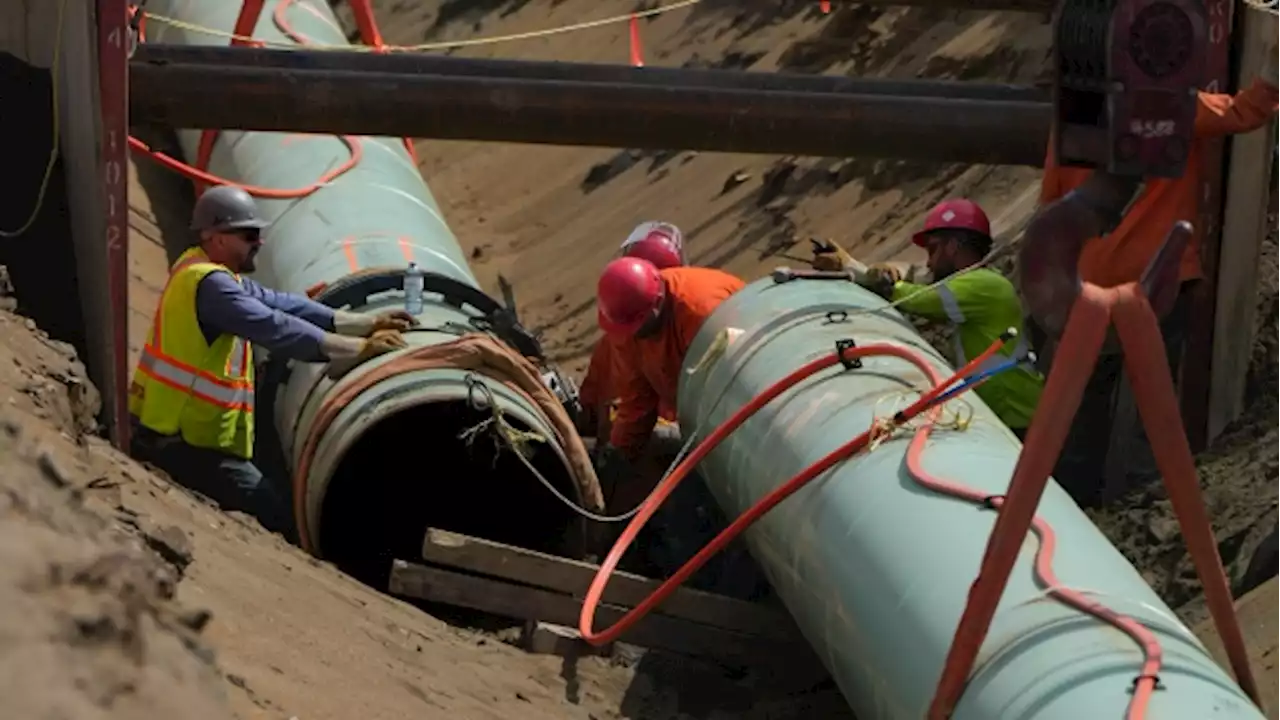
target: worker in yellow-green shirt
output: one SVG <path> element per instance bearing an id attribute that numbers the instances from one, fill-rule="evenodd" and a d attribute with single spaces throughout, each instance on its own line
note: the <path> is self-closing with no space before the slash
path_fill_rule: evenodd
<path id="1" fill-rule="evenodd" d="M 942 202 L 928 213 L 923 228 L 912 240 L 928 252 L 927 264 L 935 280 L 946 280 L 935 287 L 903 281 L 896 269 L 878 265 L 856 274 L 859 283 L 894 303 L 900 311 L 931 320 L 951 323 L 956 367 L 961 367 L 984 350 L 1011 327 L 1019 333 L 991 361 L 993 366 L 1009 358 L 1025 359 L 1029 349 L 1024 338 L 1022 305 L 1013 284 L 1001 274 L 984 266 L 963 272 L 983 261 L 993 245 L 988 217 L 978 205 L 962 198 Z M 1019 438 L 1023 439 L 1043 389 L 1043 378 L 1028 361 L 992 375 L 974 391 Z M 815 249 L 815 269 L 849 269 L 853 259 L 829 242 L 825 248 Z"/>

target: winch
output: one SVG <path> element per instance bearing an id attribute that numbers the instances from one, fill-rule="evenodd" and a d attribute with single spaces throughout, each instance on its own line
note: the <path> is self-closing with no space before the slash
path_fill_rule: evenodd
<path id="1" fill-rule="evenodd" d="M 1054 106 L 1056 125 L 1054 149 L 1060 165 L 1102 169 L 1117 176 L 1176 177 L 1183 173 L 1192 140 L 1197 94 L 1204 76 L 1208 25 L 1206 10 L 1199 0 L 1062 0 L 1055 14 Z"/>

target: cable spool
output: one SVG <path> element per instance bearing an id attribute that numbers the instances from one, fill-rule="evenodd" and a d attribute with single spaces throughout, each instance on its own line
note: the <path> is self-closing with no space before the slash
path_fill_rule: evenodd
<path id="1" fill-rule="evenodd" d="M 1100 93 L 1105 91 L 1107 78 L 1107 37 L 1114 0 L 1067 0 L 1062 4 L 1056 31 L 1060 84 L 1063 89 L 1083 92 Z"/>
<path id="2" fill-rule="evenodd" d="M 1063 0 L 1055 19 L 1055 150 L 1060 165 L 1102 168 L 1117 175 L 1175 177 L 1182 173 L 1189 152 L 1195 109 L 1195 94 L 1203 77 L 1207 44 L 1207 15 L 1198 0 Z"/>

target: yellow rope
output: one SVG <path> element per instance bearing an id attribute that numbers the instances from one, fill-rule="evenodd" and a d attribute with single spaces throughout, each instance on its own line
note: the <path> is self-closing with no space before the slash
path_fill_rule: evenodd
<path id="1" fill-rule="evenodd" d="M 957 398 L 944 403 L 936 421 L 929 421 L 929 413 L 923 413 L 900 425 L 892 420 L 897 413 L 907 407 L 919 397 L 919 392 L 915 390 L 905 390 L 887 394 L 879 398 L 873 408 L 873 419 L 871 429 L 871 437 L 865 452 L 872 452 L 882 444 L 906 430 L 915 430 L 924 425 L 931 424 L 934 429 L 948 429 L 962 432 L 967 430 L 972 426 L 974 415 L 973 406 L 965 400 Z M 881 414 L 880 409 L 882 404 L 890 400 L 894 402 L 887 413 Z"/>
<path id="2" fill-rule="evenodd" d="M 0 238 L 11 238 L 20 236 L 27 232 L 36 221 L 45 202 L 53 171 L 60 153 L 60 142 L 61 108 L 59 99 L 63 40 L 64 16 L 67 0 L 60 0 L 57 13 L 54 48 L 50 71 L 51 77 L 51 117 L 52 135 L 50 152 L 34 205 L 27 219 L 15 230 L 0 230 Z"/>
<path id="3" fill-rule="evenodd" d="M 488 45 L 546 37 L 627 22 L 634 17 L 642 19 L 656 16 L 698 4 L 702 0 L 680 0 L 647 10 L 607 17 L 553 28 L 451 41 L 443 41 L 404 46 L 384 46 L 381 51 L 402 52 L 422 52 Z M 233 41 L 250 42 L 277 49 L 361 52 L 376 52 L 380 50 L 369 46 L 355 45 L 308 44 L 304 47 L 292 42 L 263 40 L 258 38 L 241 36 L 234 33 L 191 23 L 166 16 L 148 12 L 146 16 L 148 22 L 156 22 L 176 28 Z"/>

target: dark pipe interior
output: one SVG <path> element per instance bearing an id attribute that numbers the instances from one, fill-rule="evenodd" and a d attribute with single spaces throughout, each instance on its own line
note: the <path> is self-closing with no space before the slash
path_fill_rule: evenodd
<path id="1" fill-rule="evenodd" d="M 552 495 L 505 446 L 499 452 L 489 431 L 481 431 L 470 446 L 457 436 L 491 416 L 473 409 L 464 401 L 447 401 L 414 407 L 386 418 L 363 435 L 341 461 L 329 485 L 322 509 L 320 548 L 322 555 L 348 574 L 375 588 L 385 589 L 392 559 L 419 561 L 426 528 L 433 527 L 554 554 L 565 554 L 568 539 L 579 517 Z M 567 497 L 574 498 L 571 479 L 555 452 L 545 443 L 531 443 L 533 465 Z M 523 430 L 514 418 L 507 420 Z"/>

